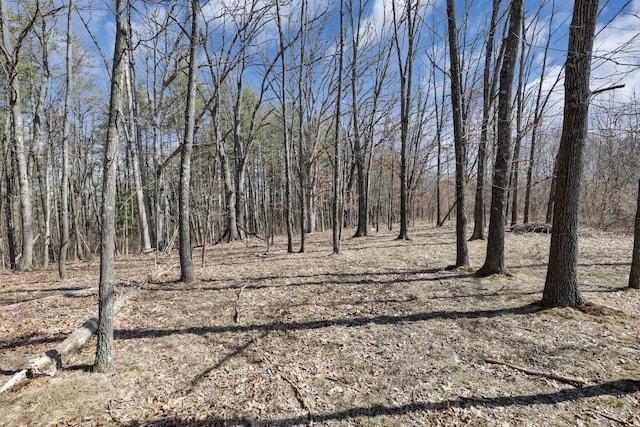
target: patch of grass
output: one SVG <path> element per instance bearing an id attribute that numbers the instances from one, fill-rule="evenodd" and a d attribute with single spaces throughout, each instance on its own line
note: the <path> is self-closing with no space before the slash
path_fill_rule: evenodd
<path id="1" fill-rule="evenodd" d="M 616 399 L 610 399 L 608 403 L 613 407 L 618 409 L 622 409 L 625 405 L 624 402 L 621 401 Z"/>

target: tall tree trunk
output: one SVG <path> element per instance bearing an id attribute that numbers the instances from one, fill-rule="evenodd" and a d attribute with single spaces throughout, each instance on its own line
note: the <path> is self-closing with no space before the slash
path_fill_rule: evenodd
<path id="1" fill-rule="evenodd" d="M 288 129 L 287 116 L 287 101 L 286 96 L 287 72 L 285 55 L 286 45 L 282 20 L 280 0 L 276 0 L 277 18 L 277 22 L 279 37 L 279 44 L 281 63 L 281 81 L 280 94 L 282 106 L 282 123 L 284 154 L 285 178 L 285 217 L 287 236 L 287 253 L 293 253 L 293 205 L 291 183 L 291 149 L 290 134 Z"/>
<path id="2" fill-rule="evenodd" d="M 459 61 L 459 55 L 455 7 L 455 0 L 447 0 L 448 35 L 450 62 L 450 74 L 452 108 L 454 131 L 454 143 L 456 166 L 456 230 L 456 263 L 451 268 L 469 266 L 468 250 L 466 236 L 466 197 L 465 193 L 466 181 L 466 156 L 467 142 L 464 130 L 465 126 L 463 120 L 462 102 L 461 71 Z"/>
<path id="3" fill-rule="evenodd" d="M 116 0 L 115 4 L 116 12 L 116 32 L 111 83 L 108 125 L 104 153 L 101 216 L 100 271 L 99 294 L 99 322 L 97 332 L 97 343 L 94 369 L 98 372 L 108 372 L 113 368 L 114 360 L 114 339 L 113 335 L 114 323 L 114 273 L 115 239 L 116 195 L 116 180 L 120 117 L 122 113 L 122 88 L 124 73 L 124 68 L 126 64 L 125 47 L 127 32 L 125 10 L 126 0 Z"/>
<path id="4" fill-rule="evenodd" d="M 530 222 L 531 193 L 533 185 L 533 171 L 535 158 L 538 130 L 541 124 L 542 115 L 544 111 L 551 94 L 554 93 L 554 89 L 559 81 L 560 73 L 551 88 L 542 102 L 542 93 L 544 80 L 546 76 L 546 72 L 548 60 L 548 56 L 550 49 L 551 37 L 547 37 L 543 58 L 536 98 L 532 131 L 530 145 L 529 158 L 527 166 L 527 175 L 524 210 L 524 217 L 523 221 L 525 224 Z M 551 30 L 555 14 L 551 13 L 549 20 L 549 32 Z M 546 219 L 547 223 L 551 223 L 551 212 L 550 210 Z M 554 177 L 551 182 L 556 182 Z M 555 2 L 553 8 L 555 11 Z"/>
<path id="5" fill-rule="evenodd" d="M 588 129 L 588 115 L 590 92 L 589 85 L 593 45 L 599 0 L 576 0 L 570 27 L 567 59 L 565 67 L 565 93 L 563 127 L 557 161 L 557 184 L 554 199 L 553 226 L 548 267 L 542 301 L 543 305 L 547 307 L 563 306 L 576 307 L 584 304 L 584 300 L 579 289 L 577 279 L 578 229 L 578 216 L 580 201 L 580 185 L 582 170 L 582 152 Z"/>
<path id="6" fill-rule="evenodd" d="M 408 179 L 407 175 L 408 171 L 409 128 L 411 116 L 413 68 L 414 54 L 418 34 L 416 30 L 419 21 L 420 0 L 414 3 L 409 1 L 404 2 L 405 10 L 398 16 L 395 2 L 392 2 L 392 8 L 394 31 L 394 42 L 398 59 L 400 87 L 400 140 L 401 144 L 400 167 L 400 229 L 397 239 L 404 240 L 409 240 L 408 232 L 409 220 Z M 401 46 L 399 28 L 401 21 L 405 22 L 407 42 L 406 48 Z M 405 52 L 404 62 L 402 57 Z"/>
<path id="7" fill-rule="evenodd" d="M 526 31 L 523 23 L 520 52 L 518 83 L 516 98 L 516 138 L 512 164 L 512 170 L 511 185 L 512 191 L 511 226 L 517 224 L 519 193 L 519 174 L 521 162 L 520 155 L 524 134 L 523 119 L 525 104 L 524 106 L 525 74 L 526 48 L 528 43 L 526 39 Z"/>
<path id="8" fill-rule="evenodd" d="M 638 190 L 636 212 L 634 228 L 634 241 L 630 274 L 628 284 L 629 288 L 640 289 L 640 182 L 639 180 Z"/>
<path id="9" fill-rule="evenodd" d="M 301 239 L 299 252 L 304 254 L 306 243 L 306 211 L 308 207 L 306 202 L 307 172 L 307 159 L 305 147 L 305 136 L 306 136 L 304 119 L 305 97 L 304 84 L 306 56 L 307 18 L 307 13 L 306 9 L 308 0 L 302 0 L 300 3 L 301 10 L 300 15 L 300 28 L 299 28 L 301 40 L 300 45 L 300 59 L 298 81 L 298 94 L 299 98 L 298 113 L 298 158 L 300 190 L 300 227 Z"/>
<path id="10" fill-rule="evenodd" d="M 45 121 L 45 115 L 44 106 L 46 99 L 50 73 L 48 60 L 49 50 L 49 34 L 46 24 L 47 20 L 41 19 L 41 29 L 42 33 L 39 37 L 41 43 L 42 53 L 42 75 L 38 92 L 34 114 L 33 125 L 33 142 L 37 150 L 42 150 L 42 160 L 36 160 L 35 164 L 40 187 L 44 226 L 43 247 L 42 253 L 43 257 L 43 261 L 42 265 L 44 270 L 48 269 L 50 241 L 50 224 L 51 210 L 50 203 L 49 160 L 50 146 L 48 142 L 44 137 L 42 125 Z"/>
<path id="11" fill-rule="evenodd" d="M 236 189 L 233 182 L 229 158 L 226 152 L 225 142 L 220 129 L 220 102 L 218 98 L 215 102 L 215 107 L 212 114 L 213 118 L 217 145 L 218 157 L 220 162 L 221 168 L 222 181 L 224 190 L 225 202 L 225 233 L 227 242 L 240 239 L 240 233 L 238 229 L 236 195 Z"/>
<path id="12" fill-rule="evenodd" d="M 21 104 L 20 89 L 17 76 L 13 79 L 12 86 L 12 93 L 10 97 L 13 130 L 12 134 L 15 147 L 15 152 L 19 182 L 19 189 L 21 206 L 22 244 L 22 252 L 18 267 L 18 271 L 29 271 L 33 269 L 33 221 L 32 198 L 30 180 L 28 172 L 26 150 L 24 138 L 24 131 L 23 120 L 21 110 Z"/>
<path id="13" fill-rule="evenodd" d="M 191 243 L 190 210 L 190 187 L 191 155 L 194 141 L 195 127 L 196 78 L 198 54 L 198 48 L 200 40 L 199 19 L 200 0 L 191 0 L 192 9 L 189 64 L 188 70 L 187 103 L 185 114 L 185 122 L 184 137 L 182 141 L 179 193 L 179 250 L 181 270 L 181 281 L 187 283 L 195 282 L 195 273 Z"/>
<path id="14" fill-rule="evenodd" d="M 15 48 L 13 48 L 9 33 L 8 20 L 8 13 L 4 0 L 0 0 L 0 29 L 1 37 L 4 47 L 0 50 L 4 62 L 5 78 L 8 82 L 6 89 L 9 93 L 9 109 L 11 116 L 11 146 L 13 144 L 18 176 L 21 212 L 22 238 L 22 251 L 20 260 L 17 266 L 18 271 L 29 271 L 33 269 L 33 219 L 32 198 L 24 136 L 24 127 L 21 109 L 22 105 L 20 84 L 17 72 L 17 68 L 19 60 L 19 51 L 25 38 L 34 24 L 39 12 L 39 4 L 36 5 L 36 9 L 26 25 L 22 28 L 17 37 Z"/>
<path id="15" fill-rule="evenodd" d="M 246 229 L 246 222 L 244 217 L 245 203 L 245 190 L 246 160 L 242 138 L 242 111 L 244 85 L 243 85 L 245 57 L 243 52 L 243 58 L 240 60 L 242 69 L 239 73 L 237 84 L 235 101 L 233 109 L 233 126 L 234 170 L 234 203 L 228 205 L 228 209 L 236 211 L 229 215 L 234 217 L 236 224 L 231 227 L 236 230 L 230 230 L 230 240 L 243 239 L 243 229 Z M 232 235 L 235 238 L 231 239 Z"/>
<path id="16" fill-rule="evenodd" d="M 353 10 L 354 2 L 352 2 L 350 15 L 351 39 L 352 54 L 350 70 L 351 101 L 352 105 L 351 109 L 353 124 L 353 145 L 357 176 L 356 182 L 356 186 L 358 194 L 357 203 L 358 205 L 357 210 L 358 214 L 357 227 L 354 237 L 361 237 L 367 235 L 368 196 L 366 183 L 365 154 L 362 145 L 362 135 L 360 127 L 358 81 L 358 67 L 361 30 L 360 24 L 361 20 L 363 6 L 362 2 L 359 2 L 358 24 L 355 23 Z"/>
<path id="17" fill-rule="evenodd" d="M 131 31 L 127 38 L 128 51 L 127 60 L 128 64 L 125 68 L 125 77 L 126 83 L 129 118 L 128 137 L 127 143 L 131 158 L 135 196 L 138 215 L 138 225 L 140 236 L 140 243 L 142 252 L 150 252 L 152 248 L 149 220 L 143 182 L 140 151 L 141 137 L 142 133 L 140 128 L 138 106 L 138 98 L 136 93 L 135 74 L 135 66 L 133 56 L 133 43 L 131 39 Z M 131 28 L 131 8 L 127 9 L 128 28 Z"/>
<path id="18" fill-rule="evenodd" d="M 485 205 L 484 201 L 485 191 L 485 172 L 487 151 L 488 133 L 492 104 L 495 97 L 495 73 L 492 73 L 494 43 L 501 0 L 493 0 L 492 5 L 492 13 L 490 22 L 489 33 L 485 47 L 485 58 L 483 74 L 483 102 L 480 141 L 479 143 L 474 212 L 474 229 L 469 240 L 485 240 Z"/>
<path id="19" fill-rule="evenodd" d="M 74 0 L 70 0 L 68 5 L 67 26 L 66 69 L 66 79 L 65 102 L 63 117 L 62 171 L 62 179 L 60 191 L 60 243 L 58 261 L 58 271 L 60 279 L 65 280 L 69 277 L 66 266 L 70 235 L 69 204 L 69 178 L 70 170 L 69 161 L 70 139 L 70 113 L 71 109 L 73 84 L 73 41 L 72 20 L 74 4 Z"/>
<path id="20" fill-rule="evenodd" d="M 340 138 L 342 93 L 344 54 L 344 28 L 343 24 L 344 16 L 344 0 L 340 0 L 339 32 L 338 75 L 336 101 L 336 109 L 334 123 L 334 166 L 332 208 L 333 223 L 332 224 L 332 232 L 333 254 L 340 254 L 341 250 L 342 208 L 341 202 L 342 198 L 342 147 Z"/>
<path id="21" fill-rule="evenodd" d="M 2 171 L 4 177 L 6 193 L 5 196 L 5 215 L 7 231 L 7 243 L 9 255 L 9 263 L 11 270 L 15 270 L 17 266 L 16 263 L 16 251 L 15 230 L 13 210 L 13 183 L 14 159 L 13 152 L 10 141 L 10 114 L 6 113 L 4 119 L 3 155 L 4 164 Z"/>
<path id="22" fill-rule="evenodd" d="M 505 39 L 504 57 L 500 73 L 500 84 L 498 104 L 498 128 L 496 156 L 494 168 L 491 203 L 491 209 L 485 263 L 476 273 L 480 276 L 488 276 L 494 274 L 509 274 L 504 264 L 504 241 L 506 210 L 506 198 L 512 163 L 512 92 L 516 61 L 518 57 L 518 50 L 522 27 L 523 13 L 523 0 L 512 0 L 510 8 L 508 33 Z"/>

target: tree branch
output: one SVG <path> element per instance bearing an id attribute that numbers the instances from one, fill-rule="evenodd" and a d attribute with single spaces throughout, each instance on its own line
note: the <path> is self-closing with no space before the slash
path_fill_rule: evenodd
<path id="1" fill-rule="evenodd" d="M 545 372 L 533 370 L 528 368 L 497 360 L 489 358 L 485 358 L 485 362 L 491 364 L 503 365 L 530 375 L 538 376 L 546 378 L 551 379 L 564 383 L 570 384 L 577 387 L 581 387 L 585 385 L 586 381 L 582 379 L 573 377 L 568 377 L 559 375 L 552 373 Z"/>
<path id="2" fill-rule="evenodd" d="M 620 85 L 615 85 L 613 86 L 595 90 L 596 91 L 592 91 L 591 94 L 592 97 L 601 93 L 613 90 L 620 89 L 625 87 L 625 84 L 618 84 Z"/>

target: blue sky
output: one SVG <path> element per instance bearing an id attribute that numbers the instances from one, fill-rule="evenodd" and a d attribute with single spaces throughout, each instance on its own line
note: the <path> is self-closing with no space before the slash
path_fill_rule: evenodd
<path id="1" fill-rule="evenodd" d="M 592 75 L 592 89 L 598 89 L 616 84 L 625 84 L 625 88 L 616 91 L 616 99 L 638 99 L 640 76 L 640 0 L 611 0 L 601 2 L 601 11 L 594 53 L 594 59 Z M 111 59 L 115 29 L 112 7 L 107 3 L 103 3 L 101 7 L 94 2 L 89 2 L 95 6 L 89 14 L 83 13 L 107 57 Z M 553 57 L 549 74 L 559 71 L 566 55 L 566 36 L 574 2 L 556 1 L 554 23 L 555 29 L 552 38 Z M 385 31 L 390 21 L 390 2 L 395 0 L 369 0 L 366 9 L 366 17 L 372 34 Z M 544 43 L 547 31 L 545 23 L 550 17 L 551 0 L 544 3 L 533 1 L 525 2 L 527 10 L 527 19 L 531 19 L 539 7 L 543 5 L 537 36 L 531 35 L 531 43 Z M 490 10 L 490 0 L 477 0 L 471 7 L 469 22 L 470 33 L 473 27 L 480 27 L 485 23 Z M 206 14 L 218 13 L 223 3 L 230 7 L 242 6 L 243 0 L 216 0 L 202 3 Z M 328 6 L 338 8 L 337 3 L 326 0 L 310 0 L 311 8 L 319 10 Z M 76 32 L 85 39 L 89 46 L 94 45 L 79 21 L 76 17 Z M 434 13 L 444 14 L 444 0 L 436 0 Z M 458 14 L 462 15 L 463 3 L 459 1 Z M 264 31 L 275 31 L 275 26 L 271 24 Z M 102 65 L 102 60 L 96 60 L 97 64 Z M 295 9 L 290 13 L 296 13 Z"/>

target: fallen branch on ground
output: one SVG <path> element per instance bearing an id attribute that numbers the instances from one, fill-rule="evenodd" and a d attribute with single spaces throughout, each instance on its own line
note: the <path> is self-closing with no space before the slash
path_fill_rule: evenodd
<path id="1" fill-rule="evenodd" d="M 555 380 L 564 383 L 570 384 L 577 387 L 581 387 L 585 385 L 586 381 L 582 379 L 573 377 L 569 377 L 558 375 L 553 373 L 534 370 L 528 368 L 497 360 L 489 358 L 485 358 L 485 362 L 491 364 L 503 365 L 530 375 L 542 377 Z"/>
<path id="2" fill-rule="evenodd" d="M 94 317 L 84 322 L 82 326 L 69 335 L 64 341 L 54 348 L 45 352 L 43 355 L 30 361 L 29 367 L 18 372 L 4 384 L 0 391 L 2 393 L 29 380 L 29 379 L 44 375 L 55 376 L 57 372 L 70 357 L 83 347 L 97 329 L 98 325 L 98 318 Z M 132 290 L 117 297 L 114 303 L 113 311 L 115 315 L 137 291 L 149 281 L 149 278 L 141 283 Z"/>
<path id="3" fill-rule="evenodd" d="M 264 359 L 268 362 L 267 369 L 287 383 L 292 388 L 295 397 L 303 410 L 307 411 L 307 414 L 309 425 L 313 424 L 313 416 L 311 408 L 307 402 L 302 392 L 295 382 L 288 377 L 282 370 L 276 368 L 276 364 L 271 359 L 267 353 L 261 348 L 256 337 L 254 337 L 250 332 L 250 336 L 256 348 L 260 353 Z"/>

